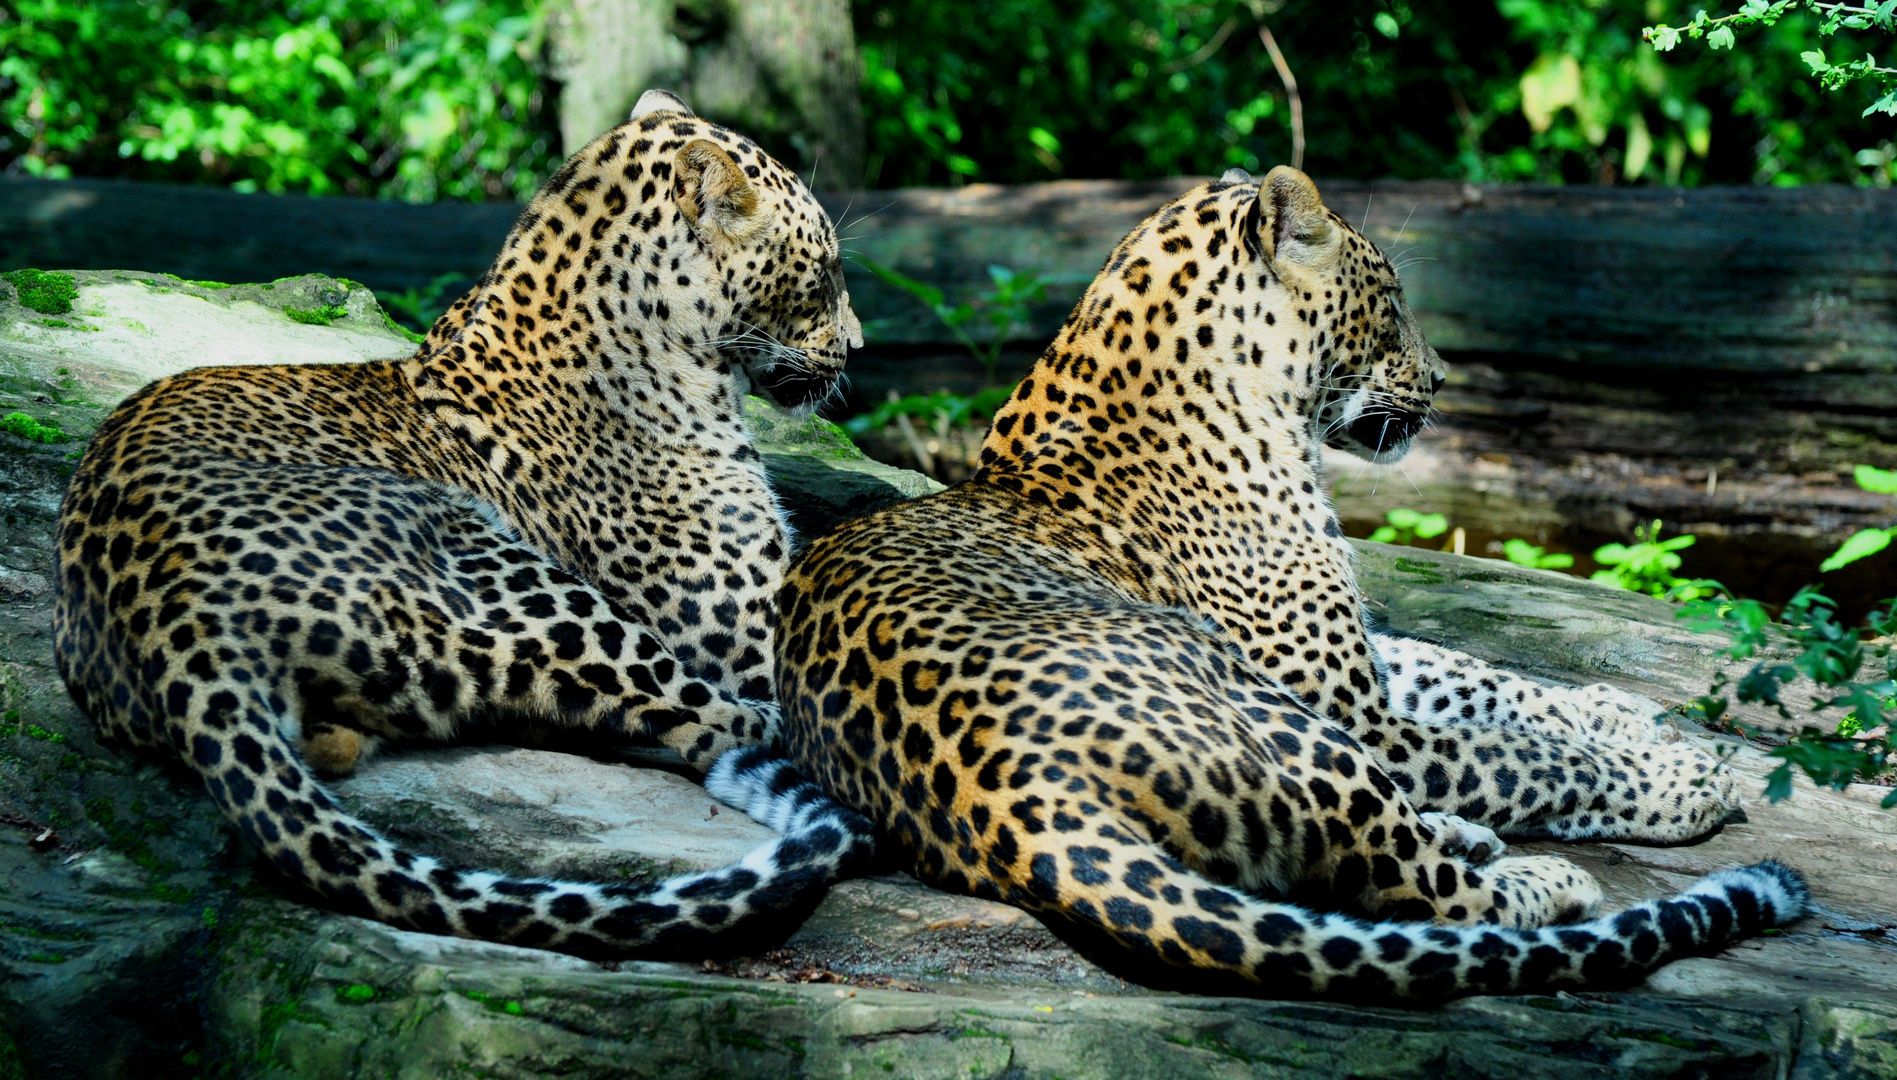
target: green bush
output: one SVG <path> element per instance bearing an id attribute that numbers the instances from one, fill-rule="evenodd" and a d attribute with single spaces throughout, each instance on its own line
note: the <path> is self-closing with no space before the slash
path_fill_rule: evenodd
<path id="1" fill-rule="evenodd" d="M 362 194 L 425 201 L 437 198 L 518 198 L 530 194 L 561 158 L 541 74 L 538 0 L 460 0 L 444 5 L 411 0 L 258 0 L 210 5 L 174 0 L 18 0 L 0 7 L 0 159 L 8 169 L 46 176 L 91 175 L 224 184 L 240 189 Z"/>
<path id="2" fill-rule="evenodd" d="M 872 186 L 1087 177 L 1145 178 L 1269 167 L 1291 156 L 1288 97 L 1256 34 L 1261 20 L 1270 24 L 1301 87 L 1308 141 L 1306 168 L 1318 176 L 1667 183 L 1844 181 L 1888 185 L 1897 179 L 1897 118 L 1863 112 L 1863 95 L 1824 91 L 1890 39 L 1875 19 L 1826 37 L 1806 4 L 1743 32 L 1738 50 L 1656 49 L 1642 38 L 1649 23 L 1691 25 L 1697 6 L 1681 0 L 1382 0 L 1350 5 L 1304 0 L 854 0 Z M 561 159 L 547 71 L 544 24 L 558 0 L 243 0 L 16 0 L 0 6 L 0 168 L 44 176 L 84 175 L 223 184 L 243 189 L 361 194 L 405 199 L 525 197 Z M 1833 57 L 1817 75 L 1803 53 Z"/>
<path id="3" fill-rule="evenodd" d="M 1306 170 L 1320 176 L 1695 183 L 1840 181 L 1889 185 L 1897 176 L 1897 127 L 1888 116 L 1861 117 L 1862 103 L 1850 95 L 1827 95 L 1800 54 L 1823 47 L 1835 56 L 1860 55 L 1883 38 L 1846 31 L 1820 41 L 1818 19 L 1796 11 L 1754 34 L 1740 53 L 1658 52 L 1642 38 L 1650 22 L 1690 22 L 1697 5 L 1675 0 L 1386 0 L 1354 5 L 1266 0 L 1008 0 L 976 5 L 924 0 L 856 0 L 858 38 L 863 51 L 872 183 L 890 185 L 980 180 L 1029 181 L 1062 176 L 1136 178 L 1266 167 L 1290 159 L 1291 138 L 1286 93 L 1255 32 L 1261 18 L 1269 23 L 1298 80 L 1308 136 Z"/>

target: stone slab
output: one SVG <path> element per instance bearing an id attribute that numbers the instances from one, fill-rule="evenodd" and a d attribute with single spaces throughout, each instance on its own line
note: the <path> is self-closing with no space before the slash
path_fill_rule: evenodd
<path id="1" fill-rule="evenodd" d="M 1702 870 L 1777 855 L 1810 872 L 1822 910 L 1783 933 L 1670 967 L 1629 992 L 1465 1000 L 1436 1008 L 1393 1010 L 1176 993 L 1129 985 L 1014 908 L 934 892 L 898 874 L 843 883 L 773 951 L 690 963 L 597 965 L 550 953 L 406 933 L 310 907 L 261 866 L 186 775 L 97 743 L 53 671 L 49 634 L 52 518 L 76 446 L 0 438 L 0 1078 L 261 1076 L 896 1077 L 1061 1078 L 1152 1077 L 1889 1077 L 1897 1038 L 1896 815 L 1874 809 L 1883 789 L 1799 790 L 1789 803 L 1748 802 L 1746 819 L 1693 846 L 1520 845 L 1573 857 L 1602 879 L 1612 904 L 1672 891 Z M 584 873 L 621 879 L 726 861 L 764 833 L 670 770 L 535 749 L 480 745 L 386 753 L 341 788 L 362 813 L 428 850 L 523 872 Z M 1551 680 L 1611 681 L 1666 701 L 1686 700 L 1711 677 L 1718 643 L 1680 630 L 1666 605 L 1560 576 L 1436 553 L 1362 545 L 1362 581 L 1395 629 L 1450 643 Z M 931 486 L 925 479 L 865 463 L 822 422 L 764 416 L 764 456 L 805 534 Z M 95 351 L 51 357 L 0 343 L 0 412 L 22 407 L 82 438 L 140 374 L 137 336 L 71 331 Z M 338 325 L 307 328 L 327 350 L 381 350 L 372 313 L 352 310 Z M 287 319 L 260 322 L 260 356 L 307 331 Z M 1731 763 L 1756 793 L 1772 759 L 1740 748 Z M 166 299 L 154 305 L 184 315 L 167 333 L 190 333 L 196 308 Z M 82 284 L 81 311 L 116 283 Z M 0 293 L 0 327 L 23 318 Z"/>

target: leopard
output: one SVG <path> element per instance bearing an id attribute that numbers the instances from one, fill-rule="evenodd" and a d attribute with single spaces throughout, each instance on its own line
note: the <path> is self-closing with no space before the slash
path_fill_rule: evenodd
<path id="1" fill-rule="evenodd" d="M 645 93 L 627 120 L 574 153 L 523 209 L 490 268 L 433 323 L 411 356 L 353 363 L 198 367 L 152 382 L 117 405 L 94 434 L 72 474 L 56 525 L 55 657 L 69 691 L 107 740 L 152 753 L 191 773 L 265 864 L 318 903 L 401 928 L 605 958 L 691 954 L 772 929 L 870 854 L 868 823 L 831 800 L 784 758 L 772 665 L 775 599 L 793 540 L 741 411 L 754 389 L 783 409 L 806 410 L 834 390 L 850 349 L 862 345 L 830 219 L 799 178 L 746 137 L 697 117 L 676 94 Z M 523 878 L 452 865 L 393 843 L 343 807 L 326 785 L 387 745 L 438 743 L 476 730 L 490 739 L 552 740 L 604 754 L 642 741 L 702 777 L 709 792 L 780 833 L 735 864 L 640 885 Z"/>
<path id="2" fill-rule="evenodd" d="M 1123 239 L 1028 374 L 995 413 L 972 477 L 937 494 L 875 511 L 815 540 L 795 558 L 780 592 L 776 668 L 791 759 L 839 802 L 873 822 L 885 858 L 936 888 L 1019 906 L 1116 965 L 1263 996 L 1425 1004 L 1460 995 L 1609 987 L 1800 917 L 1808 895 L 1802 875 L 1775 860 L 1717 871 L 1676 895 L 1602 915 L 1603 891 L 1590 874 L 1556 855 L 1506 853 L 1506 836 L 1677 843 L 1716 830 L 1736 804 L 1731 777 L 1704 751 L 1657 736 L 1641 699 L 1539 685 L 1430 644 L 1373 631 L 1353 570 L 1354 551 L 1320 482 L 1326 448 L 1388 463 L 1408 452 L 1447 376 L 1380 248 L 1327 207 L 1306 174 L 1283 165 L 1258 178 L 1238 169 L 1169 201 Z"/>

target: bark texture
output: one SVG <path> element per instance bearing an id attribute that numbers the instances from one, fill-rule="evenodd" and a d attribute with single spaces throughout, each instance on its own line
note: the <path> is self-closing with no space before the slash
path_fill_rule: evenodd
<path id="1" fill-rule="evenodd" d="M 864 127 L 858 95 L 860 76 L 848 0 L 572 0 L 554 13 L 550 26 L 555 75 L 561 81 L 561 129 L 564 146 L 578 147 L 624 119 L 642 91 L 656 87 L 676 91 L 698 114 L 745 132 L 825 189 L 854 188 L 862 183 Z"/>

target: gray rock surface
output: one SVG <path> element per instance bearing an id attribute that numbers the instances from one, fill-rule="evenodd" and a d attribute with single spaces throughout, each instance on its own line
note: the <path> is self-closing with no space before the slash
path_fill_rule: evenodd
<path id="1" fill-rule="evenodd" d="M 1811 874 L 1820 910 L 1786 932 L 1670 966 L 1628 992 L 1479 999 L 1412 1011 L 1178 994 L 1126 984 L 1014 908 L 938 893 L 899 875 L 843 883 L 771 953 L 687 963 L 592 964 L 556 954 L 407 933 L 311 907 L 260 866 L 187 776 L 98 743 L 54 673 L 49 642 L 52 515 L 73 453 L 113 401 L 151 374 L 194 359 L 345 359 L 401 353 L 409 344 L 347 285 L 319 278 L 218 290 L 144 274 L 82 276 L 76 320 L 126 332 L 49 327 L 0 284 L 0 416 L 21 410 L 74 436 L 61 444 L 0 438 L 0 1077 L 393 1076 L 1090 1078 L 1135 1077 L 1894 1077 L 1897 1069 L 1897 815 L 1875 808 L 1883 789 L 1811 790 L 1775 806 L 1751 798 L 1745 820 L 1694 846 L 1516 845 L 1573 857 L 1601 879 L 1613 904 L 1673 891 L 1703 871 L 1775 855 Z M 646 751 L 588 757 L 504 745 L 387 752 L 339 790 L 363 816 L 431 852 L 507 870 L 633 880 L 734 859 L 766 834 Z M 1609 681 L 1673 704 L 1704 692 L 1718 642 L 1680 631 L 1665 604 L 1505 563 L 1364 544 L 1362 581 L 1394 629 L 1461 647 L 1550 680 Z M 857 457 L 830 425 L 759 416 L 767 463 L 805 534 L 932 485 Z M 1740 747 L 1731 763 L 1754 793 L 1773 760 Z M 346 311 L 327 327 L 290 320 L 314 297 Z"/>

